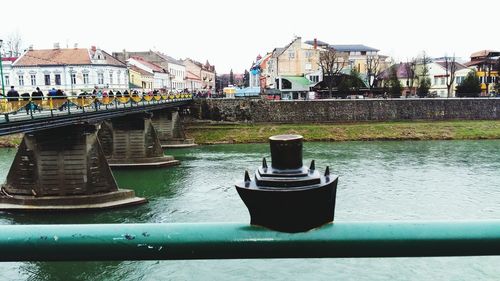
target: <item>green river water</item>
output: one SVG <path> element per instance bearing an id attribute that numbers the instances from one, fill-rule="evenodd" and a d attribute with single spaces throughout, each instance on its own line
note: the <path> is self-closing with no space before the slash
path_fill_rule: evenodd
<path id="1" fill-rule="evenodd" d="M 340 175 L 335 216 L 336 221 L 500 219 L 500 140 L 489 141 L 429 141 L 373 142 L 304 143 L 304 164 L 316 159 L 316 167 L 322 170 L 329 164 L 333 173 Z M 22 262 L 0 263 L 0 280 L 381 280 L 500 280 L 500 257 L 445 257 L 441 258 L 408 258 L 318 259 L 154 261 L 92 262 Z M 260 163 L 263 156 L 269 157 L 268 144 L 244 144 L 240 145 L 218 145 L 167 151 L 183 162 L 180 166 L 171 168 L 133 171 L 127 170 L 113 171 L 120 187 L 134 189 L 137 195 L 148 198 L 150 203 L 139 206 L 108 211 L 65 214 L 12 214 L 0 212 L 0 224 L 25 224 L 187 222 L 249 222 L 249 215 L 234 187 L 234 183 L 243 179 L 245 169 L 253 172 Z M 14 149 L 1 149 L 0 154 L 0 181 L 4 181 L 15 153 Z"/>

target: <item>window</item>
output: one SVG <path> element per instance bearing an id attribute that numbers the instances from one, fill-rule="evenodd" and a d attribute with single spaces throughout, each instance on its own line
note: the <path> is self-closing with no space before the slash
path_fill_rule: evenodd
<path id="1" fill-rule="evenodd" d="M 483 77 L 482 76 L 480 77 L 479 78 L 480 83 L 483 83 Z"/>
<path id="2" fill-rule="evenodd" d="M 441 78 L 440 80 L 440 84 L 443 85 L 445 84 L 445 78 Z"/>
<path id="3" fill-rule="evenodd" d="M 46 85 L 50 85 L 51 83 L 50 75 L 48 74 L 44 75 L 45 86 Z"/>
<path id="4" fill-rule="evenodd" d="M 5 75 L 5 84 L 8 86 L 10 86 L 10 82 L 9 77 L 8 75 Z"/>
<path id="5" fill-rule="evenodd" d="M 36 76 L 35 74 L 31 74 L 30 77 L 32 87 L 33 86 L 37 85 L 36 84 Z"/>
<path id="6" fill-rule="evenodd" d="M 306 59 L 307 58 L 311 58 L 312 56 L 312 51 L 306 51 L 305 54 Z"/>
<path id="7" fill-rule="evenodd" d="M 71 82 L 72 84 L 76 84 L 76 75 L 77 74 L 73 73 L 71 75 Z"/>
<path id="8" fill-rule="evenodd" d="M 104 84 L 104 77 L 103 73 L 98 73 L 98 84 Z"/>
<path id="9" fill-rule="evenodd" d="M 294 59 L 295 57 L 295 52 L 292 50 L 290 50 L 288 54 L 289 55 L 289 59 Z"/>
<path id="10" fill-rule="evenodd" d="M 109 84 L 113 84 L 113 73 L 109 73 Z"/>
<path id="11" fill-rule="evenodd" d="M 84 84 L 88 84 L 89 82 L 89 77 L 88 73 L 84 73 L 83 76 L 83 80 Z"/>
<path id="12" fill-rule="evenodd" d="M 434 79 L 434 85 L 437 85 L 438 83 L 438 79 L 436 76 Z"/>
<path id="13" fill-rule="evenodd" d="M 306 63 L 305 66 L 305 70 L 311 70 L 312 68 L 312 67 L 311 63 Z"/>
<path id="14" fill-rule="evenodd" d="M 117 77 L 117 84 L 121 84 L 121 74 L 122 73 L 118 72 Z"/>
<path id="15" fill-rule="evenodd" d="M 24 79 L 23 75 L 19 75 L 18 78 L 19 82 L 19 86 L 24 86 Z"/>
<path id="16" fill-rule="evenodd" d="M 60 74 L 55 74 L 55 84 L 57 85 L 61 85 L 61 78 Z"/>

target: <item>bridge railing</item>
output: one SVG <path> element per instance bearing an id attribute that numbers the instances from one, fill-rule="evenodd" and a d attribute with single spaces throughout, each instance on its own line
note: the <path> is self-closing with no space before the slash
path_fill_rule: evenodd
<path id="1" fill-rule="evenodd" d="M 234 223 L 178 224 L 106 224 L 68 225 L 0 225 L 0 261 L 45 261 L 98 260 L 156 260 L 286 258 L 329 258 L 370 257 L 412 257 L 500 255 L 500 220 L 491 221 L 421 222 L 334 222 L 306 232 L 296 233 L 277 232 L 260 227 Z"/>
<path id="2" fill-rule="evenodd" d="M 29 118 L 34 118 L 38 115 L 46 115 L 49 110 L 52 117 L 55 111 L 59 110 L 69 114 L 76 113 L 84 113 L 90 110 L 107 110 L 121 108 L 129 106 L 145 106 L 153 104 L 167 103 L 182 100 L 189 100 L 193 98 L 192 94 L 188 93 L 178 93 L 138 94 L 132 93 L 130 94 L 124 94 L 102 95 L 97 96 L 93 95 L 65 96 L 47 96 L 39 97 L 27 95 L 23 96 L 24 94 L 18 97 L 10 97 L 0 96 L 0 114 L 3 114 L 6 122 L 11 121 L 9 117 L 25 110 L 26 114 L 31 116 Z"/>

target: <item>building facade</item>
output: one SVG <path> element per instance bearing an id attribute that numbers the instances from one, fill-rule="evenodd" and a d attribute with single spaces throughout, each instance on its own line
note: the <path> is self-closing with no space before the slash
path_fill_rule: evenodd
<path id="1" fill-rule="evenodd" d="M 482 50 L 472 54 L 470 62 L 466 63 L 466 65 L 475 69 L 481 83 L 481 87 L 482 95 L 490 94 L 496 88 L 498 83 L 500 83 L 500 68 L 500 51 L 488 50 Z"/>
<path id="2" fill-rule="evenodd" d="M 124 90 L 128 88 L 129 80 L 128 70 L 125 63 L 115 58 L 99 48 L 93 47 L 89 49 L 81 48 L 72 48 L 61 49 L 56 45 L 53 49 L 39 50 L 30 49 L 25 52 L 13 63 L 9 82 L 11 86 L 15 86 L 19 92 L 33 92 L 38 86 L 44 93 L 53 88 L 64 90 L 68 94 L 77 94 L 83 91 L 91 92 L 95 88 L 114 90 Z"/>
<path id="3" fill-rule="evenodd" d="M 208 61 L 204 64 L 189 58 L 183 60 L 183 63 L 186 68 L 186 71 L 191 73 L 190 76 L 198 76 L 201 81 L 200 86 L 196 91 L 206 92 L 215 90 L 215 81 L 216 79 L 215 66 L 211 65 Z M 188 89 L 192 88 L 192 85 L 187 84 Z"/>
<path id="4" fill-rule="evenodd" d="M 134 56 L 128 59 L 127 58 L 127 63 L 145 71 L 148 73 L 152 74 L 153 78 L 153 82 L 150 90 L 155 90 L 166 91 L 169 87 L 170 83 L 169 79 L 169 75 L 166 70 L 155 64 L 147 61 L 143 58 L 139 56 Z"/>
<path id="5" fill-rule="evenodd" d="M 168 81 L 169 83 L 168 87 L 169 91 L 183 91 L 186 87 L 186 69 L 182 61 L 173 58 L 169 56 L 159 52 L 153 51 L 131 52 L 125 50 L 122 52 L 113 52 L 113 56 L 121 61 L 125 61 L 131 57 L 136 56 L 142 57 L 146 61 L 153 63 L 159 66 L 167 71 L 169 79 Z"/>

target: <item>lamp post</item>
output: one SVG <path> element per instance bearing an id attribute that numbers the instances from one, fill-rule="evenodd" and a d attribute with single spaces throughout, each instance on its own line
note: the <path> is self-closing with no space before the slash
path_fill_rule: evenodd
<path id="1" fill-rule="evenodd" d="M 71 95 L 74 95 L 73 86 L 73 67 L 69 67 L 70 77 L 71 93 Z"/>
<path id="2" fill-rule="evenodd" d="M 2 95 L 5 96 L 5 88 L 4 81 L 3 66 L 1 53 L 1 49 L 3 45 L 3 41 L 4 40 L 0 39 L 0 72 L 2 87 Z"/>

